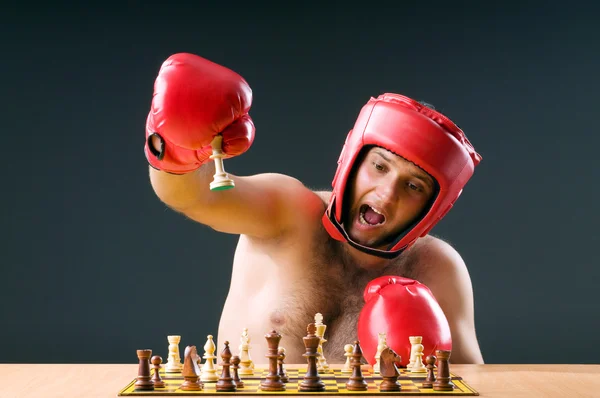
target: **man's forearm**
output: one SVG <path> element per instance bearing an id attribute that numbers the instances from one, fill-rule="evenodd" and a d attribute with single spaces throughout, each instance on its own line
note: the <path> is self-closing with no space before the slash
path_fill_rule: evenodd
<path id="1" fill-rule="evenodd" d="M 212 180 L 214 173 L 214 164 L 211 161 L 192 172 L 180 175 L 171 174 L 149 167 L 150 179 L 153 190 L 162 202 L 175 209 L 179 210 L 183 210 L 200 202 L 207 198 L 210 193 L 209 185 Z"/>

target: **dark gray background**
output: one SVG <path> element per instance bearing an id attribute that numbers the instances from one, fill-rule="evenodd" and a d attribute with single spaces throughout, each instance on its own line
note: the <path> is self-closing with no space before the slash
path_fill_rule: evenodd
<path id="1" fill-rule="evenodd" d="M 5 7 L 0 15 L 2 142 L 2 238 L 0 308 L 0 362 L 136 362 L 135 349 L 149 348 L 166 357 L 168 334 L 182 334 L 182 344 L 204 345 L 208 333 L 216 335 L 220 311 L 228 289 L 236 236 L 218 234 L 167 209 L 151 191 L 143 148 L 145 119 L 151 99 L 153 82 L 162 61 L 173 53 L 184 51 L 198 54 L 235 70 L 246 78 L 255 92 L 251 114 L 258 129 L 254 146 L 243 156 L 226 162 L 226 169 L 238 175 L 272 171 L 291 174 L 314 188 L 329 188 L 343 140 L 367 98 L 386 92 L 398 92 L 432 103 L 461 126 L 484 159 L 455 207 L 432 232 L 454 244 L 469 266 L 474 287 L 477 330 L 484 358 L 489 363 L 597 363 L 600 355 L 598 197 L 598 101 L 600 63 L 598 10 L 572 2 L 473 5 L 461 2 L 443 6 L 428 2 L 365 3 L 352 9 L 349 5 L 268 7 L 258 4 L 188 5 L 130 2 L 128 6 Z"/>

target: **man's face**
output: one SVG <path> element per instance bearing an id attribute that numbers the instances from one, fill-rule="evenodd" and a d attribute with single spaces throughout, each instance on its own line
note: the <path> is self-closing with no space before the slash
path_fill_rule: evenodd
<path id="1" fill-rule="evenodd" d="M 411 224 L 414 219 L 419 216 L 434 194 L 435 190 L 434 180 L 429 174 L 412 163 L 383 148 L 375 147 L 369 149 L 355 172 L 347 198 L 348 212 L 344 222 L 344 227 L 352 240 L 365 246 L 381 249 L 395 239 L 401 231 Z"/>

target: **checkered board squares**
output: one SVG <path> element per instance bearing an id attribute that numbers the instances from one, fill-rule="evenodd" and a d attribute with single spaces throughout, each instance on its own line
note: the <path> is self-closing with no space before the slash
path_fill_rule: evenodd
<path id="1" fill-rule="evenodd" d="M 346 380 L 350 377 L 351 373 L 342 373 L 341 369 L 334 369 L 327 372 L 319 372 L 319 376 L 323 379 L 333 378 Z M 286 372 L 289 378 L 293 379 L 297 378 L 302 379 L 307 372 L 307 368 L 299 368 L 297 369 L 286 369 Z M 399 369 L 400 373 L 399 379 L 406 378 L 424 379 L 426 377 L 426 373 L 414 373 L 410 372 L 405 369 Z M 268 374 L 268 369 L 260 369 L 255 371 L 253 375 L 240 377 L 244 380 L 257 378 L 258 379 L 264 379 Z M 362 368 L 362 374 L 365 379 L 374 378 L 381 381 L 381 377 L 379 374 L 375 374 L 369 369 Z M 458 376 L 451 373 L 451 378 L 461 378 Z"/>
<path id="2" fill-rule="evenodd" d="M 255 375 L 242 377 L 245 386 L 234 392 L 224 392 L 216 391 L 216 383 L 203 382 L 203 389 L 198 391 L 184 391 L 179 388 L 184 380 L 180 373 L 165 373 L 162 369 L 160 374 L 165 384 L 165 388 L 157 388 L 151 391 L 136 391 L 134 387 L 135 379 L 119 392 L 118 396 L 171 396 L 226 395 L 452 395 L 475 396 L 480 394 L 465 383 L 460 376 L 452 374 L 452 381 L 455 386 L 454 391 L 435 391 L 430 388 L 420 387 L 426 374 L 415 374 L 402 369 L 398 380 L 401 385 L 401 392 L 379 392 L 379 385 L 383 379 L 378 375 L 374 375 L 368 370 L 363 370 L 363 375 L 368 385 L 367 391 L 350 391 L 346 389 L 346 383 L 350 375 L 341 373 L 340 369 L 327 373 L 320 373 L 320 377 L 325 385 L 325 392 L 301 392 L 298 388 L 307 370 L 301 368 L 286 370 L 289 378 L 285 391 L 264 391 L 260 390 L 260 382 L 266 378 L 268 370 L 255 369 Z"/>

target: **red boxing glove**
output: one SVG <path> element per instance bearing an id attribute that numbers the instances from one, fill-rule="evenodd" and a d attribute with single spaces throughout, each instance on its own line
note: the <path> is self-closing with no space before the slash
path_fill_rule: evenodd
<path id="1" fill-rule="evenodd" d="M 376 362 L 375 357 L 377 350 L 379 333 L 386 333 L 386 345 L 401 356 L 400 366 L 406 366 L 410 360 L 411 347 L 410 336 L 422 336 L 422 343 L 424 347 L 422 360 L 424 362 L 427 355 L 435 355 L 435 350 L 451 350 L 452 344 L 450 328 L 447 320 L 441 308 L 431 292 L 424 284 L 411 279 L 395 276 L 382 276 L 371 281 L 366 287 L 364 293 L 365 304 L 359 316 L 358 323 L 358 336 L 364 356 L 368 363 L 372 365 Z"/>
<path id="2" fill-rule="evenodd" d="M 229 69 L 193 54 L 179 53 L 171 56 L 163 63 L 154 84 L 154 93 L 146 124 L 146 135 L 145 154 L 150 165 L 157 169 L 176 174 L 182 174 L 195 170 L 208 161 L 212 153 L 211 141 L 218 134 L 222 135 L 222 150 L 225 158 L 236 156 L 248 150 L 254 139 L 255 127 L 248 113 L 252 103 L 252 90 L 241 76 Z M 153 135 L 157 135 L 161 143 L 161 149 L 155 148 L 150 141 Z"/>

